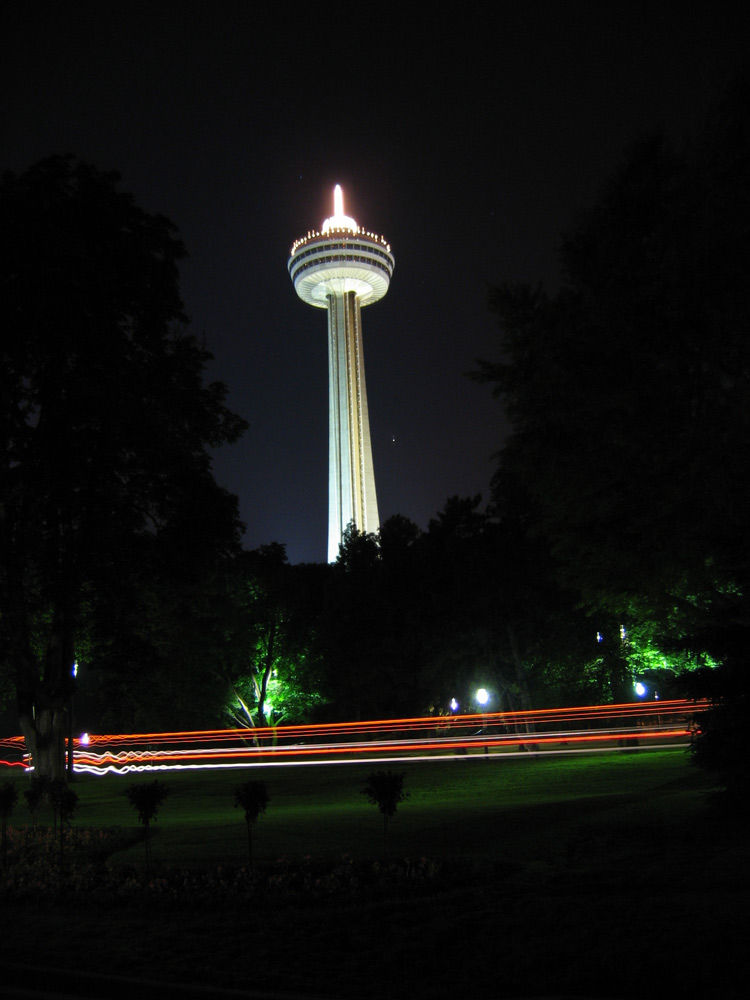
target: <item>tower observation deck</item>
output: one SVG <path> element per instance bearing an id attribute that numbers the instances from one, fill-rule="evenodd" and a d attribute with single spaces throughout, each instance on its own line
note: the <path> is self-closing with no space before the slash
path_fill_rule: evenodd
<path id="1" fill-rule="evenodd" d="M 288 263 L 288 269 L 298 295 L 305 303 L 328 311 L 329 414 L 329 507 L 328 562 L 336 561 L 343 532 L 351 522 L 361 532 L 376 532 L 379 527 L 365 378 L 361 317 L 361 308 L 376 302 L 386 294 L 395 265 L 389 244 L 383 237 L 364 230 L 344 214 L 342 190 L 337 184 L 334 193 L 334 215 L 323 222 L 320 232 L 312 231 L 294 243 Z"/>

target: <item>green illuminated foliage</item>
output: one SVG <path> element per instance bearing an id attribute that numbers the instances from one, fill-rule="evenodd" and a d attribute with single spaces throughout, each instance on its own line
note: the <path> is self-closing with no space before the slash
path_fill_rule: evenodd
<path id="1" fill-rule="evenodd" d="M 325 700 L 321 689 L 322 669 L 317 640 L 318 618 L 316 608 L 319 599 L 316 570 L 327 567 L 289 566 L 284 546 L 274 543 L 240 555 L 232 565 L 228 581 L 229 603 L 223 615 L 224 633 L 218 660 L 217 681 L 229 691 L 224 707 L 233 724 L 250 728 L 282 722 L 305 722 Z"/>

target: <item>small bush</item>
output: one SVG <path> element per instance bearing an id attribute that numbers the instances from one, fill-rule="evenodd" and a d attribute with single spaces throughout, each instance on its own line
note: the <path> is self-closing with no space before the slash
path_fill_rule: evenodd
<path id="1" fill-rule="evenodd" d="M 167 797 L 168 791 L 167 786 L 163 783 L 156 780 L 147 784 L 143 783 L 133 784 L 126 789 L 126 796 L 130 804 L 137 810 L 139 819 L 144 827 L 144 837 L 147 865 L 151 864 L 151 835 L 150 824 L 152 819 L 155 823 L 158 809 Z"/>
<path id="2" fill-rule="evenodd" d="M 7 822 L 10 818 L 18 798 L 18 793 L 16 785 L 13 782 L 7 781 L 0 785 L 0 819 L 2 830 L 2 842 L 1 849 L 3 866 L 5 866 L 7 857 Z"/>
<path id="3" fill-rule="evenodd" d="M 389 771 L 372 772 L 368 777 L 362 792 L 372 804 L 377 805 L 384 819 L 384 856 L 387 856 L 388 821 L 396 812 L 398 804 L 410 796 L 403 791 L 404 773 L 397 773 Z"/>
<path id="4" fill-rule="evenodd" d="M 252 868 L 252 838 L 251 829 L 252 825 L 266 810 L 269 800 L 269 796 L 265 783 L 261 781 L 248 781 L 235 789 L 235 807 L 243 807 L 247 829 L 250 868 Z"/>

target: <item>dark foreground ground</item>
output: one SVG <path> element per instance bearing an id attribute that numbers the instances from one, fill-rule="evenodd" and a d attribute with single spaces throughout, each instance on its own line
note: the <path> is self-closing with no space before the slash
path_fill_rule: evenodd
<path id="1" fill-rule="evenodd" d="M 555 768 L 545 764 L 550 795 L 500 806 L 488 799 L 482 829 L 483 851 L 450 853 L 451 830 L 460 838 L 463 808 L 449 820 L 415 791 L 410 829 L 434 845 L 426 825 L 440 826 L 443 857 L 394 854 L 389 862 L 356 856 L 295 856 L 257 863 L 254 873 L 240 866 L 170 867 L 158 862 L 149 872 L 134 864 L 78 866 L 75 850 L 67 855 L 67 872 L 52 878 L 46 891 L 38 868 L 27 876 L 40 885 L 19 885 L 19 867 L 0 895 L 0 997 L 40 995 L 55 985 L 74 997 L 161 997 L 220 996 L 222 990 L 257 991 L 259 995 L 341 998 L 544 997 L 744 997 L 750 971 L 750 871 L 746 822 L 730 821 L 705 803 L 706 777 L 673 755 L 647 761 L 633 754 L 632 765 L 618 761 L 619 787 L 589 795 L 583 778 L 574 795 L 554 793 L 569 785 L 554 780 Z M 76 978 L 60 980 L 52 969 L 75 969 Z M 393 823 L 405 823 L 410 803 L 405 803 Z M 641 776 L 631 787 L 623 778 L 626 769 Z M 530 787 L 536 773 L 529 761 L 525 774 Z M 59 863 L 52 852 L 45 862 L 50 870 Z M 333 807 L 327 820 L 334 829 L 338 815 Z"/>

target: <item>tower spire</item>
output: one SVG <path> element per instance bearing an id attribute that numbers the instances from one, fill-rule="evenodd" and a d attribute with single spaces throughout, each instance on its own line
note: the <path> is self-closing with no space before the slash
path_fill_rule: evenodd
<path id="1" fill-rule="evenodd" d="M 324 221 L 321 228 L 322 233 L 326 234 L 332 230 L 348 229 L 355 233 L 359 230 L 356 221 L 352 218 L 344 214 L 343 201 L 343 193 L 340 185 L 338 183 L 334 189 L 334 215 Z"/>

